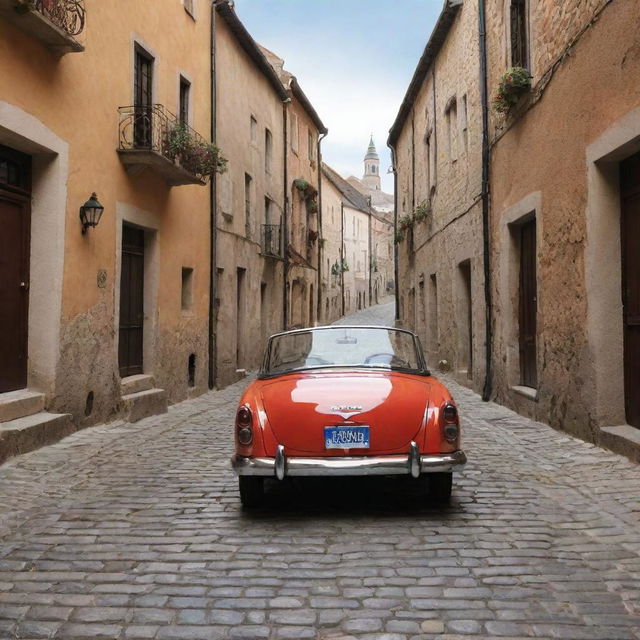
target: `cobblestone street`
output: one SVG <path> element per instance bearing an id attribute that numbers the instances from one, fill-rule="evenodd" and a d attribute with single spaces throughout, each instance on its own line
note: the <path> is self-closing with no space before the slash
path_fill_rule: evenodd
<path id="1" fill-rule="evenodd" d="M 429 505 L 419 487 L 400 481 L 299 482 L 268 487 L 266 506 L 252 513 L 241 511 L 236 479 L 229 467 L 234 409 L 246 381 L 170 408 L 169 413 L 133 424 L 118 423 L 87 429 L 53 445 L 14 459 L 0 467 L 0 638 L 133 638 L 176 639 L 259 638 L 393 640 L 485 638 L 538 638 L 640 640 L 640 468 L 627 460 L 526 419 L 450 382 L 450 387 L 460 406 L 469 465 L 455 478 L 452 504 L 446 508 Z M 348 318 L 347 322 L 392 323 L 394 306 L 386 304 Z"/>

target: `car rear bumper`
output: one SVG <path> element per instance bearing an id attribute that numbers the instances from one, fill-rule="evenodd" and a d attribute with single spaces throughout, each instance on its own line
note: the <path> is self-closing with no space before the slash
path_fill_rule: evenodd
<path id="1" fill-rule="evenodd" d="M 279 447 L 276 458 L 262 457 L 252 458 L 235 455 L 231 458 L 231 465 L 236 474 L 248 476 L 274 476 L 280 479 L 290 476 L 357 476 L 380 475 L 410 475 L 417 477 L 424 473 L 449 472 L 462 469 L 467 459 L 465 453 L 461 450 L 449 453 L 421 455 L 413 442 L 410 454 L 377 456 L 331 457 L 288 457 L 284 455 L 284 447 Z"/>

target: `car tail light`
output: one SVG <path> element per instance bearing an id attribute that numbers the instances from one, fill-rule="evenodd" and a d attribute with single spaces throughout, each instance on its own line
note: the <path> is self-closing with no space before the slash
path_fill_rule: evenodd
<path id="1" fill-rule="evenodd" d="M 238 410 L 236 418 L 237 436 L 239 444 L 246 445 L 251 443 L 253 438 L 252 425 L 253 418 L 250 408 L 246 406 L 242 406 Z"/>
<path id="2" fill-rule="evenodd" d="M 457 409 L 454 404 L 446 403 L 442 411 L 444 437 L 448 442 L 453 443 L 456 441 L 459 435 L 459 422 Z"/>

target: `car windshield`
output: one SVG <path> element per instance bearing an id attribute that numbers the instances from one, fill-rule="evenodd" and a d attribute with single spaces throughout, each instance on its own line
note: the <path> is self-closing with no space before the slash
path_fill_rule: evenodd
<path id="1" fill-rule="evenodd" d="M 421 374 L 427 373 L 417 339 L 411 332 L 389 328 L 377 327 L 355 327 L 335 326 L 296 331 L 272 336 L 268 344 L 262 369 L 261 376 L 270 376 L 293 371 L 323 368 L 358 368 L 398 370 Z"/>

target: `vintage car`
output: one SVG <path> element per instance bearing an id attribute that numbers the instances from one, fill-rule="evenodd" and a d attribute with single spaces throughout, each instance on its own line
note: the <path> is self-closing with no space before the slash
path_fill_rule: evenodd
<path id="1" fill-rule="evenodd" d="M 395 328 L 335 325 L 283 332 L 269 338 L 258 379 L 249 385 L 239 402 L 235 423 L 236 452 L 230 463 L 238 476 L 241 501 L 245 507 L 257 506 L 263 498 L 265 478 L 283 479 L 300 476 L 318 476 L 405 475 L 419 478 L 426 474 L 429 496 L 434 501 L 447 502 L 452 494 L 452 470 L 462 468 L 467 459 L 461 448 L 458 411 L 448 389 L 428 372 L 417 335 L 409 331 Z"/>

